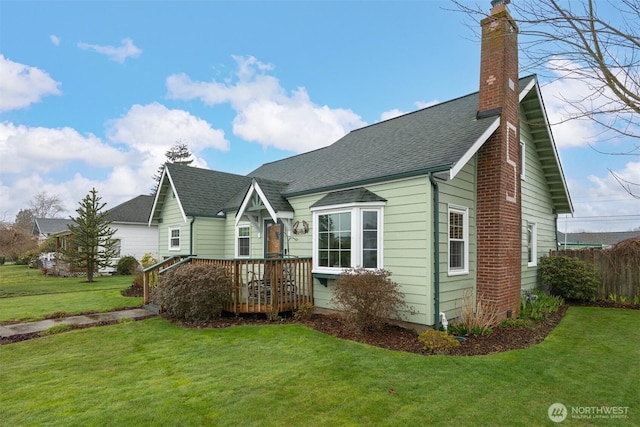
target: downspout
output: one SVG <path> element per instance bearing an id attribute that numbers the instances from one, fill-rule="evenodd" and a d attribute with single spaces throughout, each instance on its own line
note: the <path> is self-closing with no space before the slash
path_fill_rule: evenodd
<path id="1" fill-rule="evenodd" d="M 195 255 L 193 253 L 193 225 L 195 221 L 196 217 L 194 216 L 193 216 L 190 222 L 190 238 L 189 255 L 191 256 Z"/>
<path id="2" fill-rule="evenodd" d="M 439 198 L 438 185 L 433 176 L 433 172 L 429 172 L 429 178 L 433 191 L 433 222 L 434 234 L 433 238 L 434 244 L 434 328 L 439 331 L 440 323 L 440 275 L 439 266 L 440 262 L 439 243 Z"/>

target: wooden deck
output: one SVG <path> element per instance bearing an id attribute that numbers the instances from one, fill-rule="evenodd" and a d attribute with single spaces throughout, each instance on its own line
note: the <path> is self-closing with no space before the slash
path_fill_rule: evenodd
<path id="1" fill-rule="evenodd" d="M 224 310 L 236 314 L 249 313 L 277 313 L 295 310 L 305 303 L 313 304 L 313 291 L 311 270 L 312 266 L 311 258 L 278 258 L 256 259 L 213 259 L 194 257 L 172 257 L 144 270 L 144 303 L 148 304 L 150 300 L 150 290 L 156 277 L 171 269 L 187 263 L 218 265 L 226 268 L 228 273 L 233 280 L 232 301 Z"/>

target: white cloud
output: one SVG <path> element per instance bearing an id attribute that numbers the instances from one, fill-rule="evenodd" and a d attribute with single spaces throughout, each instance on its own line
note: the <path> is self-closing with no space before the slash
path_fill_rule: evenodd
<path id="1" fill-rule="evenodd" d="M 41 172 L 48 172 L 60 167 L 72 161 L 81 161 L 93 166 L 108 167 L 128 162 L 127 156 L 115 148 L 103 143 L 99 138 L 91 134 L 83 136 L 75 130 L 69 127 L 57 128 L 31 127 L 4 122 L 0 124 L 0 158 L 10 160 L 3 163 L 2 174 L 16 174 L 26 170 Z"/>
<path id="2" fill-rule="evenodd" d="M 588 176 L 586 180 L 568 179 L 568 183 L 575 210 L 574 218 L 563 219 L 559 221 L 559 231 L 565 231 L 565 226 L 569 232 L 580 231 L 627 231 L 640 226 L 640 201 L 629 194 L 620 184 L 610 172 L 600 176 L 592 174 Z M 640 184 L 640 162 L 628 162 L 622 167 L 612 172 L 627 182 Z M 636 195 L 640 195 L 640 185 L 630 185 L 631 189 Z"/>
<path id="3" fill-rule="evenodd" d="M 98 53 L 106 55 L 111 60 L 122 64 L 127 58 L 138 58 L 142 52 L 142 49 L 136 47 L 131 39 L 127 38 L 122 40 L 122 45 L 118 47 L 110 46 L 104 46 L 79 42 L 78 47 L 85 50 L 92 50 Z"/>
<path id="4" fill-rule="evenodd" d="M 388 120 L 405 114 L 407 113 L 396 108 L 388 111 L 383 112 L 381 115 L 381 121 Z"/>
<path id="5" fill-rule="evenodd" d="M 612 139 L 619 139 L 620 135 L 615 132 L 609 131 L 584 114 L 586 113 L 597 113 L 598 120 L 608 124 L 612 127 L 627 132 L 639 134 L 640 130 L 637 126 L 637 117 L 634 124 L 630 124 L 631 117 L 619 112 L 625 110 L 621 103 L 609 88 L 603 85 L 604 78 L 596 76 L 580 65 L 558 56 L 550 58 L 546 66 L 556 77 L 549 83 L 542 85 L 542 91 L 546 109 L 556 143 L 560 148 L 577 147 L 600 144 L 613 145 Z M 622 70 L 613 69 L 612 72 L 623 74 Z M 613 110 L 618 110 L 613 113 L 606 113 Z M 621 80 L 626 76 L 620 75 Z"/>
<path id="6" fill-rule="evenodd" d="M 233 56 L 238 68 L 235 81 L 220 82 L 213 80 L 209 82 L 194 81 L 185 74 L 177 74 L 169 76 L 166 81 L 169 98 L 187 100 L 198 99 L 210 107 L 227 102 L 237 112 L 233 122 L 233 133 L 246 140 L 259 143 L 265 147 L 273 146 L 280 149 L 298 152 L 303 152 L 331 144 L 351 130 L 366 125 L 356 113 L 346 109 L 333 109 L 326 106 L 320 106 L 312 102 L 305 88 L 298 88 L 289 94 L 280 84 L 278 79 L 264 73 L 272 69 L 271 65 L 262 63 L 252 56 L 246 57 Z"/>
<path id="7" fill-rule="evenodd" d="M 208 148 L 224 151 L 229 150 L 229 141 L 225 138 L 224 131 L 212 128 L 208 122 L 195 116 L 184 110 L 170 109 L 160 103 L 154 102 L 146 105 L 133 105 L 123 117 L 109 121 L 107 125 L 106 136 L 113 142 L 125 144 L 139 152 L 150 154 L 162 163 L 166 150 L 180 141 L 185 141 L 193 154 Z"/>
<path id="8" fill-rule="evenodd" d="M 60 83 L 55 81 L 45 72 L 37 68 L 11 61 L 0 54 L 0 112 L 8 111 L 27 107 L 32 104 L 39 102 L 44 96 L 53 95 L 59 95 L 61 92 L 59 88 Z"/>
<path id="9" fill-rule="evenodd" d="M 50 40 L 55 46 L 59 46 L 60 42 L 60 38 L 57 36 L 52 34 L 49 38 L 50 38 Z"/>

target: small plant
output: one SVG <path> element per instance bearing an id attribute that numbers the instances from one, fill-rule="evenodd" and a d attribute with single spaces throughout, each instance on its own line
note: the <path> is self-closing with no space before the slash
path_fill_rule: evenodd
<path id="1" fill-rule="evenodd" d="M 449 323 L 447 330 L 448 333 L 455 336 L 465 336 L 469 334 L 469 330 L 466 328 L 464 324 L 460 322 L 455 321 Z"/>
<path id="2" fill-rule="evenodd" d="M 611 301 L 616 302 L 617 300 L 618 299 L 616 294 L 614 293 L 610 293 L 608 297 L 608 300 Z"/>
<path id="3" fill-rule="evenodd" d="M 69 331 L 75 328 L 70 324 L 60 323 L 49 328 L 44 331 L 41 332 L 40 335 L 43 336 L 53 335 Z"/>
<path id="4" fill-rule="evenodd" d="M 225 305 L 232 300 L 232 280 L 224 267 L 206 264 L 186 264 L 172 269 L 162 276 L 156 289 L 156 297 L 162 311 L 176 318 L 191 321 L 207 321 L 220 316 Z"/>
<path id="5" fill-rule="evenodd" d="M 522 296 L 521 301 L 521 307 L 519 315 L 519 318 L 524 319 L 530 319 L 536 321 L 544 320 L 552 313 L 557 312 L 564 302 L 562 298 L 558 296 L 552 296 L 547 294 L 541 290 L 535 290 L 533 291 L 525 291 Z"/>
<path id="6" fill-rule="evenodd" d="M 640 295 L 635 295 L 633 299 L 633 304 L 636 305 L 640 305 Z"/>
<path id="7" fill-rule="evenodd" d="M 630 301 L 629 300 L 628 296 L 624 295 L 620 295 L 619 299 L 620 303 L 625 304 L 626 304 Z"/>
<path id="8" fill-rule="evenodd" d="M 340 278 L 336 281 L 336 285 L 331 302 L 342 311 L 347 323 L 355 329 L 364 330 L 372 330 L 381 329 L 387 320 L 393 317 L 397 317 L 400 310 L 404 305 L 404 296 L 399 290 L 399 285 L 390 279 L 391 272 L 384 270 L 369 270 L 362 268 L 353 268 L 344 271 Z"/>
<path id="9" fill-rule="evenodd" d="M 594 301 L 599 282 L 595 268 L 587 263 L 576 258 L 565 256 L 556 256 L 552 257 L 541 257 L 538 270 L 542 281 L 548 288 L 551 294 L 559 296 L 566 300 L 587 301 Z"/>
<path id="10" fill-rule="evenodd" d="M 312 303 L 304 303 L 299 306 L 297 310 L 295 311 L 294 316 L 295 319 L 306 320 L 310 319 L 313 315 L 315 307 Z"/>
<path id="11" fill-rule="evenodd" d="M 117 264 L 116 268 L 117 274 L 122 275 L 131 275 L 135 273 L 139 270 L 140 266 L 137 260 L 132 256 L 125 256 L 120 259 Z"/>
<path id="12" fill-rule="evenodd" d="M 492 327 L 498 324 L 498 311 L 495 302 L 485 298 L 481 295 L 477 295 L 475 303 L 472 292 L 466 291 L 463 294 L 461 318 L 461 322 L 470 334 L 482 336 L 489 335 L 492 331 Z"/>
<path id="13" fill-rule="evenodd" d="M 434 329 L 427 329 L 419 335 L 418 339 L 423 345 L 423 349 L 431 353 L 436 353 L 434 354 L 443 353 L 449 349 L 459 347 L 460 343 L 456 338 L 443 331 L 438 331 Z"/>

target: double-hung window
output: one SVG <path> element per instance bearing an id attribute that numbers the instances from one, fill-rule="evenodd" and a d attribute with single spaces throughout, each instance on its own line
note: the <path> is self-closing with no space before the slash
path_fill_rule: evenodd
<path id="1" fill-rule="evenodd" d="M 448 237 L 449 257 L 448 274 L 452 275 L 467 274 L 469 266 L 468 261 L 469 256 L 468 217 L 468 209 L 463 207 L 449 206 L 448 211 Z"/>
<path id="2" fill-rule="evenodd" d="M 168 231 L 169 238 L 168 247 L 169 250 L 180 250 L 180 228 L 169 228 Z"/>
<path id="3" fill-rule="evenodd" d="M 236 257 L 249 257 L 250 253 L 250 226 L 248 225 L 244 226 L 242 225 L 236 228 L 237 232 L 236 247 Z"/>
<path id="4" fill-rule="evenodd" d="M 368 205 L 362 204 L 355 204 L 341 207 L 324 207 L 312 210 L 314 225 L 313 255 L 314 272 L 339 274 L 342 270 L 354 267 L 377 269 L 383 268 L 382 236 L 383 214 L 383 208 L 381 204 Z"/>
<path id="5" fill-rule="evenodd" d="M 527 264 L 529 267 L 533 267 L 537 266 L 537 224 L 532 222 L 528 222 L 527 227 Z"/>

